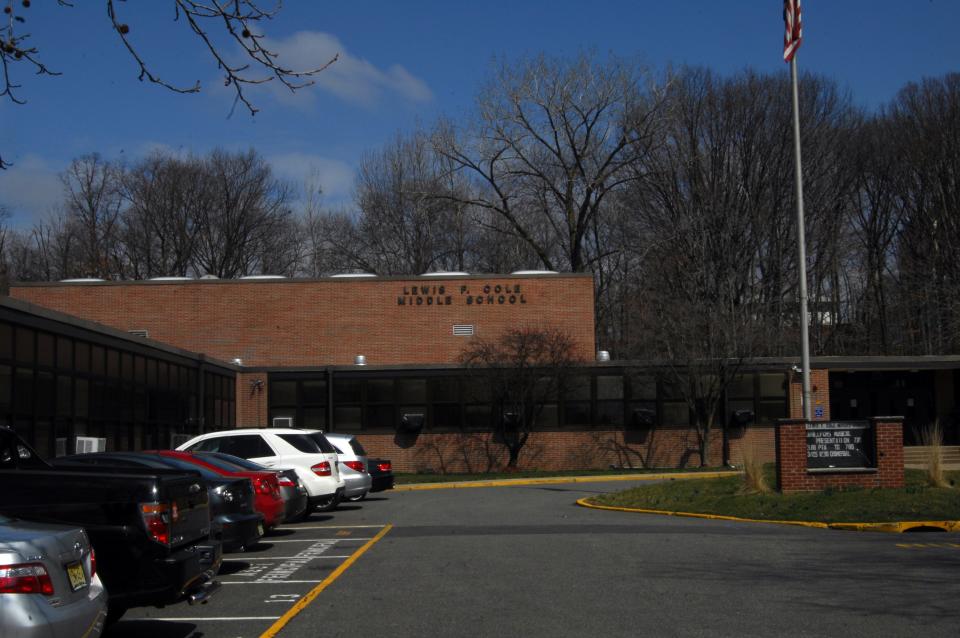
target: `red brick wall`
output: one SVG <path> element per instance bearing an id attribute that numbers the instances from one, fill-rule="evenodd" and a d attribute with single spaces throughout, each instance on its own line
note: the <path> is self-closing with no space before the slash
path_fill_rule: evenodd
<path id="1" fill-rule="evenodd" d="M 593 279 L 588 275 L 563 274 L 539 276 L 474 276 L 448 279 L 426 278 L 327 279 L 323 280 L 224 280 L 177 282 L 109 282 L 90 284 L 25 284 L 11 286 L 10 296 L 123 330 L 146 329 L 152 339 L 227 361 L 240 357 L 246 366 L 308 366 L 353 364 L 356 355 L 364 355 L 369 365 L 454 363 L 468 338 L 452 335 L 453 324 L 473 324 L 477 337 L 494 338 L 508 328 L 530 326 L 555 328 L 568 333 L 579 346 L 578 356 L 591 362 L 595 356 Z M 428 289 L 412 295 L 414 286 Z"/>
<path id="2" fill-rule="evenodd" d="M 655 428 L 645 432 L 614 430 L 534 432 L 519 456 L 519 469 L 559 470 L 620 468 L 696 467 L 700 465 L 696 434 L 692 428 Z M 364 434 L 357 435 L 370 457 L 391 459 L 395 471 L 402 472 L 434 471 L 447 473 L 478 472 L 501 469 L 506 465 L 508 458 L 506 447 L 494 441 L 491 433 L 441 434 L 424 433 L 415 438 L 404 440 L 393 434 Z M 712 440 L 708 460 L 710 465 L 719 465 L 721 461 L 722 440 L 718 430 Z"/>
<path id="3" fill-rule="evenodd" d="M 871 419 L 876 432 L 876 443 L 877 465 L 875 472 L 808 472 L 807 467 L 807 445 L 804 421 L 783 422 L 777 426 L 778 470 L 778 481 L 781 492 L 821 491 L 827 488 L 841 489 L 849 487 L 874 488 L 895 488 L 904 486 L 904 473 L 902 419 L 886 417 Z"/>
<path id="4" fill-rule="evenodd" d="M 267 399 L 267 373 L 238 373 L 236 380 L 236 421 L 237 427 L 263 427 L 267 425 L 268 404 Z"/>

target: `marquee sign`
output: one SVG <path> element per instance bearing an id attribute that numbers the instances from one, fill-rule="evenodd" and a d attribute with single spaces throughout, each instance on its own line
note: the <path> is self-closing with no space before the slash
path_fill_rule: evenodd
<path id="1" fill-rule="evenodd" d="M 806 424 L 807 462 L 808 469 L 873 468 L 873 442 L 871 426 L 868 422 L 857 421 L 843 422 L 814 422 Z"/>

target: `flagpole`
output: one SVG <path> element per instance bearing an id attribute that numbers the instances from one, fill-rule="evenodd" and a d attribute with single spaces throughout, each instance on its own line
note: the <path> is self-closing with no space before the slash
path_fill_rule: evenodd
<path id="1" fill-rule="evenodd" d="M 806 266 L 805 233 L 800 132 L 797 63 L 795 54 L 790 60 L 791 70 L 795 163 L 795 185 L 797 216 L 797 232 L 800 308 L 802 387 L 802 396 L 803 418 L 807 421 L 812 421 L 811 388 L 810 373 L 808 300 Z"/>

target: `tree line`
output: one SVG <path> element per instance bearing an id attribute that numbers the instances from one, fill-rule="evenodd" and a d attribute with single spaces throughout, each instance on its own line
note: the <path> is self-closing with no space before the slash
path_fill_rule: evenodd
<path id="1" fill-rule="evenodd" d="M 653 72 L 629 60 L 586 55 L 562 59 L 539 57 L 497 64 L 480 90 L 472 114 L 404 132 L 363 157 L 356 172 L 352 205 L 331 211 L 314 192 L 300 198 L 255 150 L 187 156 L 159 152 L 129 165 L 92 155 L 76 159 L 62 175 L 64 200 L 56 214 L 26 230 L 3 229 L 0 240 L 7 280 L 52 280 L 74 277 L 138 279 L 160 276 L 278 274 L 313 277 L 353 271 L 402 276 L 441 270 L 497 273 L 534 269 L 593 273 L 596 288 L 598 345 L 618 358 L 686 360 L 697 357 L 785 356 L 798 352 L 798 305 L 791 109 L 788 75 L 746 71 L 726 76 L 698 67 Z M 960 352 L 960 170 L 960 73 L 908 83 L 885 105 L 868 112 L 833 80 L 807 73 L 800 87 L 812 349 L 815 354 L 946 354 Z"/>

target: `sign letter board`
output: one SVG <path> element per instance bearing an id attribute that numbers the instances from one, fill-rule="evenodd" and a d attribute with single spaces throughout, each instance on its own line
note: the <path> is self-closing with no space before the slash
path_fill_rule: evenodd
<path id="1" fill-rule="evenodd" d="M 826 469 L 869 468 L 874 467 L 873 458 L 873 434 L 870 423 L 862 421 L 838 422 L 837 421 L 806 423 L 807 463 L 808 469 Z"/>

